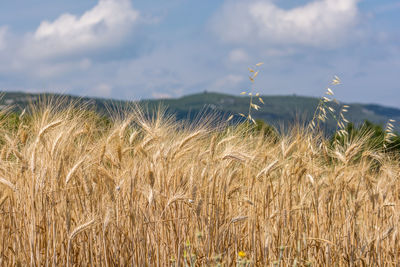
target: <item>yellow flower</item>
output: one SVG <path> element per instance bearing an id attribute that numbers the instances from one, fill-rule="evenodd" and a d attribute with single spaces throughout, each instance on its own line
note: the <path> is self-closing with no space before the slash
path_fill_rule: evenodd
<path id="1" fill-rule="evenodd" d="M 239 257 L 242 258 L 246 257 L 246 253 L 243 251 L 239 251 L 238 254 Z"/>

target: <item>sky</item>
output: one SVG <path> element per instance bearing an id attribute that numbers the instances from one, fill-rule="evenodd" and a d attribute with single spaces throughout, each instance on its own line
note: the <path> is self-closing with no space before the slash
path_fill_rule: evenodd
<path id="1" fill-rule="evenodd" d="M 226 93 L 236 95 L 251 88 L 264 95 L 287 95 L 322 96 L 335 74 L 341 79 L 342 85 L 331 87 L 338 99 L 345 102 L 374 103 L 400 108 L 400 2 L 396 0 L 174 0 L 83 0 L 77 1 L 16 0 L 2 2 L 0 6 L 0 91 L 49 92 L 129 100 L 178 97 L 205 91 Z M 254 84 L 248 80 L 248 67 L 252 68 L 257 62 L 264 62 Z"/>

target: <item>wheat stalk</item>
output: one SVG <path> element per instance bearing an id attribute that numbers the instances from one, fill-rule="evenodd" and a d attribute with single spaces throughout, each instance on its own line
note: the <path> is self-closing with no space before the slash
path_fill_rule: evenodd
<path id="1" fill-rule="evenodd" d="M 0 177 L 0 183 L 7 186 L 8 187 L 12 190 L 12 191 L 17 192 L 17 188 L 14 184 L 7 180 L 2 177 Z"/>
<path id="2" fill-rule="evenodd" d="M 83 158 L 77 162 L 70 170 L 67 175 L 65 180 L 65 184 L 69 184 L 68 183 L 76 171 L 85 160 L 85 158 Z"/>
<path id="3" fill-rule="evenodd" d="M 95 223 L 95 219 L 92 219 L 87 222 L 83 224 L 82 224 L 74 229 L 69 235 L 68 240 L 67 258 L 67 266 L 69 266 L 69 258 L 71 243 L 74 238 L 81 232 L 85 230 L 91 226 Z"/>

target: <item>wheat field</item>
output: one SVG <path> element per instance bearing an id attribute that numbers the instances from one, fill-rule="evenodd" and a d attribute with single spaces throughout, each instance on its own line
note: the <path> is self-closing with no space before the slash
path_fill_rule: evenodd
<path id="1" fill-rule="evenodd" d="M 399 159 L 392 155 L 364 147 L 367 137 L 360 138 L 332 147 L 321 133 L 297 127 L 277 137 L 266 135 L 261 131 L 254 131 L 249 127 L 226 127 L 209 117 L 192 124 L 176 122 L 161 111 L 151 116 L 137 106 L 115 117 L 110 124 L 101 124 L 95 114 L 77 106 L 41 105 L 20 119 L 16 127 L 8 127 L 7 122 L 8 115 L 4 115 L 0 127 L 0 266 L 282 266 L 394 266 L 400 262 L 399 222 L 400 216 L 400 172 Z"/>

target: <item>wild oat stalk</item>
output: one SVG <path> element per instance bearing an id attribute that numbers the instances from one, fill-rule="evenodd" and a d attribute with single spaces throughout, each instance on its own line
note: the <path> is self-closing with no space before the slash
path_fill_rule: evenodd
<path id="1" fill-rule="evenodd" d="M 246 95 L 250 96 L 248 112 L 247 116 L 246 114 L 240 113 L 238 115 L 244 118 L 248 121 L 251 122 L 256 125 L 256 121 L 254 119 L 251 114 L 253 110 L 257 110 L 256 111 L 260 109 L 259 105 L 254 103 L 254 98 L 257 98 L 260 103 L 264 105 L 264 102 L 259 93 L 253 93 L 255 80 L 259 73 L 259 67 L 265 64 L 261 62 L 254 65 L 256 66 L 252 68 L 248 68 L 250 75 L 249 74 L 249 79 L 251 83 L 250 91 L 244 91 L 240 94 L 242 95 Z M 235 115 L 231 115 L 228 119 L 227 121 L 230 121 L 234 116 Z"/>
<path id="2" fill-rule="evenodd" d="M 329 87 L 327 87 L 325 94 L 320 100 L 314 113 L 313 117 L 308 126 L 312 131 L 319 129 L 321 123 L 325 123 L 328 119 L 328 115 L 336 121 L 337 125 L 337 133 L 342 137 L 347 136 L 346 125 L 349 121 L 346 118 L 344 114 L 348 112 L 349 106 L 347 105 L 343 105 L 340 110 L 338 115 L 335 109 L 330 103 L 334 103 L 340 105 L 339 101 L 335 97 L 334 99 L 334 94 L 333 90 Z M 335 76 L 330 84 L 334 86 L 341 84 L 339 77 Z"/>

